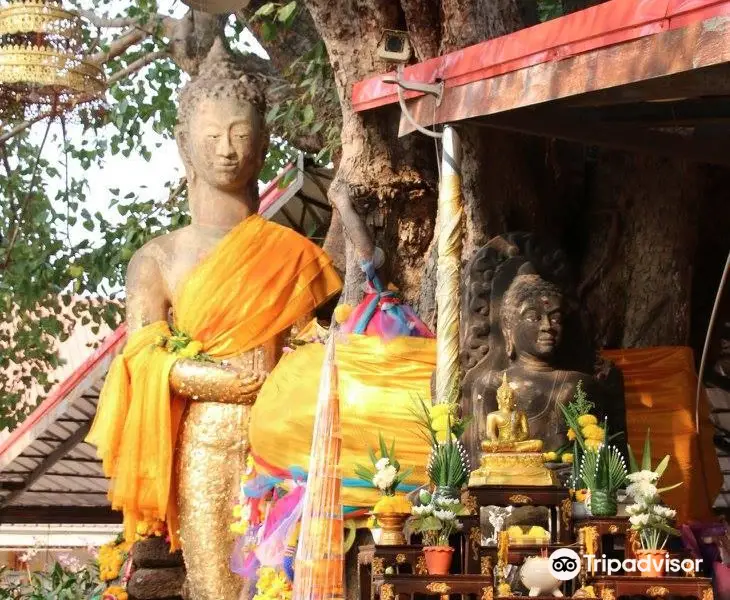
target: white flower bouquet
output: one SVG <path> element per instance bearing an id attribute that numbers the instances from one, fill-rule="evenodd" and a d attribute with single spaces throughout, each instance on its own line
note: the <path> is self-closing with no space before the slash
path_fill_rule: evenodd
<path id="1" fill-rule="evenodd" d="M 450 536 L 461 530 L 464 526 L 457 518 L 468 513 L 459 500 L 434 496 L 423 489 L 419 495 L 419 504 L 413 506 L 411 510 L 412 515 L 408 525 L 410 531 L 422 534 L 424 546 L 448 546 Z"/>
<path id="2" fill-rule="evenodd" d="M 676 511 L 661 504 L 660 494 L 678 487 L 681 483 L 661 488 L 657 487 L 659 480 L 669 464 L 670 456 L 665 456 L 653 470 L 651 464 L 651 444 L 649 431 L 647 431 L 642 459 L 642 463 L 640 468 L 629 446 L 629 459 L 631 471 L 627 478 L 629 483 L 626 489 L 627 495 L 631 497 L 634 503 L 627 508 L 632 529 L 638 532 L 641 545 L 644 550 L 660 551 L 664 550 L 670 535 L 679 535 L 679 533 L 671 524 L 676 516 Z"/>
<path id="3" fill-rule="evenodd" d="M 356 465 L 355 472 L 360 479 L 380 490 L 383 495 L 374 508 L 373 513 L 399 513 L 406 514 L 410 513 L 411 504 L 404 495 L 397 496 L 396 491 L 399 485 L 412 473 L 412 469 L 403 469 L 395 456 L 395 442 L 388 448 L 381 433 L 379 439 L 379 458 L 375 450 L 369 448 L 369 454 L 373 468 L 369 468 L 362 465 Z"/>

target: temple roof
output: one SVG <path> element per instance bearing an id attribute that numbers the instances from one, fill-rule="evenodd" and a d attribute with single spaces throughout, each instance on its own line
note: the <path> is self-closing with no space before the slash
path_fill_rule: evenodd
<path id="1" fill-rule="evenodd" d="M 730 164 L 730 154 L 726 151 L 730 102 L 730 1 L 712 0 L 614 0 L 405 68 L 402 80 L 429 83 L 444 81 L 442 101 L 418 92 L 406 92 L 407 106 L 415 121 L 421 126 L 466 121 L 486 127 L 604 146 L 622 150 L 652 153 L 717 164 Z M 353 88 L 352 100 L 355 111 L 367 111 L 399 102 L 394 84 L 383 81 L 394 76 L 391 72 L 359 82 Z M 400 135 L 414 131 L 414 125 L 401 116 Z"/>

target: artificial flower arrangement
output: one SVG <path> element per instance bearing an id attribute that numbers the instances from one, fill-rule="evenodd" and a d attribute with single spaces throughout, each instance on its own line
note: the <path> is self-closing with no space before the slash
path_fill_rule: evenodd
<path id="1" fill-rule="evenodd" d="M 629 446 L 629 461 L 631 472 L 628 476 L 629 484 L 625 490 L 634 503 L 626 508 L 630 518 L 631 528 L 638 533 L 641 549 L 640 554 L 648 555 L 650 559 L 667 557 L 665 547 L 670 536 L 680 534 L 671 524 L 676 516 L 676 511 L 668 507 L 662 505 L 660 494 L 680 486 L 682 482 L 661 488 L 657 487 L 659 480 L 665 471 L 670 461 L 670 455 L 666 455 L 653 469 L 651 465 L 651 442 L 649 429 L 647 431 L 643 451 L 641 467 L 637 462 Z M 661 575 L 661 570 L 654 569 L 654 560 L 650 560 L 650 570 L 642 570 L 643 575 Z M 666 568 L 666 561 L 662 561 L 664 566 Z"/>
<path id="2" fill-rule="evenodd" d="M 431 448 L 426 470 L 433 489 L 432 493 L 422 490 L 419 495 L 420 504 L 412 509 L 413 516 L 409 524 L 410 529 L 423 535 L 424 554 L 429 574 L 440 575 L 448 573 L 453 557 L 454 549 L 449 546 L 449 537 L 462 527 L 457 517 L 466 513 L 458 498 L 469 477 L 469 463 L 466 451 L 460 439 L 469 423 L 468 419 L 460 417 L 458 403 L 450 400 L 458 396 L 458 390 L 454 390 L 447 402 L 429 406 L 420 398 L 413 411 L 422 437 Z"/>
<path id="3" fill-rule="evenodd" d="M 426 563 L 429 573 L 433 575 L 443 575 L 448 573 L 453 555 L 454 549 L 449 546 L 449 538 L 463 528 L 463 524 L 457 518 L 468 513 L 459 500 L 432 494 L 422 489 L 419 493 L 419 503 L 411 508 L 412 515 L 408 525 L 409 530 L 422 535 Z"/>
<path id="4" fill-rule="evenodd" d="M 355 468 L 356 475 L 362 480 L 380 490 L 381 496 L 373 508 L 372 514 L 377 521 L 377 525 L 383 529 L 378 543 L 385 545 L 396 545 L 405 544 L 404 527 L 406 521 L 410 515 L 411 503 L 404 495 L 397 495 L 396 490 L 412 472 L 411 468 L 403 470 L 395 455 L 395 440 L 388 449 L 386 444 L 383 435 L 379 433 L 379 455 L 370 447 L 369 454 L 373 469 L 358 464 Z"/>
<path id="5" fill-rule="evenodd" d="M 587 397 L 580 381 L 572 402 L 560 406 L 569 429 L 567 438 L 573 443 L 573 451 L 568 462 L 573 464 L 571 483 L 574 499 L 578 502 L 583 502 L 594 516 L 615 516 L 618 510 L 618 491 L 626 484 L 627 470 L 624 458 L 618 448 L 610 444 L 610 440 L 623 434 L 621 432 L 609 437 L 607 421 L 600 425 L 597 417 L 591 413 L 594 405 Z"/>
<path id="6" fill-rule="evenodd" d="M 358 477 L 365 482 L 371 484 L 381 492 L 382 496 L 375 505 L 372 512 L 376 515 L 387 513 L 410 513 L 411 504 L 405 496 L 396 496 L 396 490 L 412 472 L 412 468 L 401 470 L 401 466 L 395 455 L 395 440 L 388 449 L 382 433 L 379 433 L 379 457 L 375 450 L 369 448 L 369 455 L 373 468 L 369 468 L 359 464 L 355 466 L 355 472 Z"/>
<path id="7" fill-rule="evenodd" d="M 459 417 L 459 406 L 457 402 L 447 402 L 428 407 L 420 397 L 413 412 L 420 430 L 421 436 L 431 449 L 427 465 L 427 473 L 431 483 L 435 489 L 435 494 L 453 499 L 458 498 L 461 488 L 466 484 L 469 474 L 469 460 L 465 449 L 460 439 L 469 423 L 469 419 Z"/>

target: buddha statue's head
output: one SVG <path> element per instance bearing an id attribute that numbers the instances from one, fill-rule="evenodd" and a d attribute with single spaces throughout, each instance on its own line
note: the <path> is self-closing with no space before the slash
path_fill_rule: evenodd
<path id="1" fill-rule="evenodd" d="M 559 344 L 562 331 L 562 291 L 555 285 L 542 279 L 538 274 L 517 274 L 503 298 L 500 316 L 506 351 L 511 359 L 524 355 L 546 361 L 554 355 Z"/>
<path id="2" fill-rule="evenodd" d="M 498 389 L 496 395 L 498 407 L 500 411 L 509 412 L 514 410 L 516 403 L 515 393 L 508 381 L 506 371 L 503 375 L 502 383 Z"/>
<path id="3" fill-rule="evenodd" d="M 218 190 L 247 193 L 254 201 L 258 201 L 258 174 L 263 164 L 268 144 L 268 135 L 265 125 L 265 98 L 259 82 L 241 72 L 217 41 L 208 57 L 201 66 L 200 75 L 189 82 L 180 93 L 176 137 L 190 187 L 203 184 Z"/>

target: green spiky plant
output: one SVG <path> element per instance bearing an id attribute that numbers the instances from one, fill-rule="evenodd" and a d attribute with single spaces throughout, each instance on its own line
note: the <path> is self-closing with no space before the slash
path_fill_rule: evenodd
<path id="1" fill-rule="evenodd" d="M 595 516 L 613 516 L 617 514 L 617 492 L 626 482 L 628 473 L 624 458 L 618 448 L 607 443 L 602 443 L 597 451 L 587 451 L 583 452 L 580 468 L 580 477 L 590 492 L 590 511 Z M 604 420 L 604 431 L 608 438 L 608 425 Z"/>
<path id="2" fill-rule="evenodd" d="M 657 479 L 661 478 L 669 464 L 671 457 L 668 453 L 653 469 L 651 465 L 652 460 L 651 437 L 650 428 L 647 428 L 644 444 L 640 467 L 633 453 L 631 446 L 628 444 L 628 452 L 630 475 L 642 471 L 651 471 L 657 474 Z M 663 493 L 681 486 L 682 482 L 657 489 L 658 493 Z"/>
<path id="3" fill-rule="evenodd" d="M 576 490 L 585 488 L 590 489 L 590 485 L 582 477 L 582 467 L 586 454 L 596 454 L 586 444 L 579 421 L 580 417 L 590 414 L 595 407 L 594 403 L 590 401 L 583 387 L 582 381 L 579 381 L 576 387 L 574 398 L 570 403 L 559 405 L 567 425 L 575 433 L 575 438 L 572 443 L 573 453 L 573 466 L 570 480 L 571 488 Z M 622 436 L 623 432 L 609 435 L 607 423 L 604 419 L 604 441 L 609 442 Z M 619 458 L 623 459 L 618 449 L 614 448 Z M 593 461 L 596 457 L 592 457 L 587 460 Z"/>
<path id="4" fill-rule="evenodd" d="M 436 488 L 436 492 L 455 497 L 468 480 L 469 474 L 469 462 L 466 451 L 460 439 L 469 423 L 469 418 L 452 418 L 451 411 L 448 412 L 447 423 L 447 433 L 443 441 L 439 440 L 437 431 L 434 426 L 433 420 L 429 406 L 419 397 L 415 406 L 411 411 L 415 417 L 419 428 L 420 437 L 431 447 L 427 468 L 427 473 L 432 484 Z"/>

